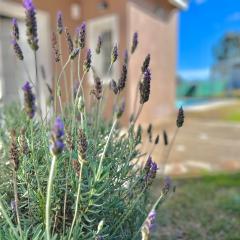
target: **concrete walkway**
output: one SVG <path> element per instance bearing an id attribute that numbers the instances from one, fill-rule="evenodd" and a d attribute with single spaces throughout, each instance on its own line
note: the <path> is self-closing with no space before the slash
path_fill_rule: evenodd
<path id="1" fill-rule="evenodd" d="M 174 144 L 167 163 L 165 167 L 165 173 L 171 175 L 198 175 L 204 173 L 211 172 L 234 171 L 240 171 L 240 124 L 229 123 L 213 121 L 195 120 L 187 119 L 183 128 L 180 129 Z M 160 167 L 163 162 L 164 154 L 166 154 L 166 147 L 163 146 L 163 140 L 161 139 L 160 145 L 158 145 L 153 154 L 153 158 L 158 163 Z M 167 128 L 169 132 L 169 140 L 174 135 L 172 130 L 176 127 L 172 124 L 167 124 L 159 126 L 155 126 L 155 137 L 157 132 L 161 133 L 163 128 Z M 148 150 L 151 146 L 147 146 Z"/>

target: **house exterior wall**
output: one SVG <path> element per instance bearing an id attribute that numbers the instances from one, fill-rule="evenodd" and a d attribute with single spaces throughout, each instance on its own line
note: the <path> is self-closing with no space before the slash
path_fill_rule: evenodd
<path id="1" fill-rule="evenodd" d="M 118 24 L 117 29 L 119 38 L 117 43 L 118 45 L 120 57 L 119 55 L 119 61 L 118 61 L 114 64 L 113 68 L 118 68 L 119 70 L 122 63 L 122 59 L 121 57 L 123 52 L 126 47 L 126 6 L 127 0 L 115 1 L 114 0 L 108 1 L 109 4 L 107 9 L 100 10 L 97 6 L 98 5 L 100 1 L 98 0 L 92 0 L 88 1 L 80 1 L 82 12 L 82 19 L 88 23 L 88 21 L 96 20 L 101 18 L 105 16 L 109 16 L 114 15 L 118 18 Z M 105 115 L 107 118 L 111 116 L 113 107 L 114 99 L 113 93 L 111 92 L 107 86 L 106 86 L 105 90 L 105 94 L 108 98 L 106 102 L 106 106 L 105 108 L 106 110 Z M 90 85 L 90 81 L 85 81 L 85 83 L 84 87 L 86 91 L 86 92 L 90 92 L 92 86 Z M 88 102 L 90 102 L 90 97 L 91 97 L 88 93 Z M 123 118 L 127 119 L 127 115 L 125 113 Z M 126 122 L 125 119 L 124 122 Z"/>
<path id="2" fill-rule="evenodd" d="M 82 21 L 88 21 L 103 16 L 115 14 L 119 17 L 119 51 L 120 55 L 119 68 L 121 68 L 122 60 L 122 56 L 125 49 L 130 46 L 132 36 L 135 31 L 139 31 L 139 47 L 131 60 L 127 88 L 122 94 L 126 99 L 127 103 L 126 112 L 124 116 L 124 123 L 128 120 L 132 111 L 136 86 L 139 76 L 142 63 L 146 55 L 149 53 L 151 54 L 151 61 L 152 81 L 150 101 L 144 106 L 144 110 L 140 118 L 140 122 L 147 122 L 156 120 L 165 117 L 173 112 L 175 103 L 175 75 L 176 57 L 177 23 L 178 17 L 177 10 L 165 0 L 123 0 L 119 1 L 111 0 L 108 1 L 109 5 L 107 9 L 101 10 L 97 7 L 99 0 L 58 0 L 56 5 L 51 1 L 33 0 L 38 9 L 49 12 L 51 23 L 51 27 L 54 31 L 56 24 L 56 13 L 59 9 L 63 12 L 65 25 L 69 27 L 70 31 L 74 34 L 74 29 L 81 24 Z M 72 20 L 70 12 L 70 6 L 74 3 L 79 3 L 81 10 L 81 15 L 79 20 Z M 113 96 L 109 94 L 108 108 L 107 115 L 110 115 L 112 110 Z M 89 94 L 91 88 L 89 81 L 85 81 L 84 87 Z M 160 6 L 164 13 L 168 14 L 161 16 L 154 11 Z M 63 56 L 67 60 L 67 50 L 63 42 L 64 49 Z M 18 2 L 23 2 L 20 0 L 14 0 Z M 62 98 L 65 99 L 64 92 Z"/>
<path id="3" fill-rule="evenodd" d="M 163 16 L 153 13 L 154 5 L 157 1 L 151 0 L 150 6 L 133 3 L 134 1 L 128 3 L 127 17 L 128 35 L 132 35 L 135 31 L 139 31 L 139 47 L 131 60 L 130 65 L 129 81 L 130 87 L 128 88 L 130 100 L 130 102 L 134 102 L 135 94 L 138 81 L 143 60 L 149 52 L 151 55 L 151 61 L 150 66 L 152 75 L 150 100 L 144 106 L 144 110 L 140 116 L 140 122 L 153 122 L 165 118 L 174 111 L 175 107 L 176 83 L 175 77 L 176 69 L 176 59 L 177 21 L 178 15 L 174 9 L 168 4 L 162 5 L 162 12 Z M 130 111 L 131 112 L 134 110 L 132 105 Z"/>
<path id="4" fill-rule="evenodd" d="M 49 14 L 51 26 L 51 31 L 56 31 L 56 17 L 58 10 L 62 11 L 64 20 L 64 25 L 69 28 L 70 33 L 73 35 L 76 27 L 81 24 L 81 19 L 77 20 L 74 20 L 71 16 L 71 5 L 79 1 L 71 0 L 53 0 L 55 1 L 49 0 L 45 1 L 41 0 L 34 0 L 34 4 L 37 10 L 41 10 L 46 12 Z M 68 57 L 68 53 L 67 46 L 65 40 L 64 33 L 62 36 L 62 49 L 63 49 L 62 53 L 64 61 L 65 62 Z M 62 96 L 63 102 L 66 101 L 65 91 L 62 91 Z M 22 0 L 13 0 L 13 2 L 21 3 L 22 5 Z M 70 86 L 70 78 L 67 78 L 68 82 L 68 86 Z M 62 89 L 64 89 L 64 85 L 62 80 L 61 85 Z M 53 59 L 52 57 L 52 61 L 53 69 L 55 68 Z M 68 68 L 67 70 L 68 74 L 70 74 Z M 54 82 L 53 83 L 53 87 L 55 87 Z M 39 32 L 39 35 L 41 35 L 41 32 Z M 39 49 L 40 53 L 41 49 Z M 69 90 L 70 92 L 70 87 Z"/>

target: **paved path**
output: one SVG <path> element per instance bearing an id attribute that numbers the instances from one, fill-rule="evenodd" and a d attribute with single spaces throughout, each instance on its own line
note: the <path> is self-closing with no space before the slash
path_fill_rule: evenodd
<path id="1" fill-rule="evenodd" d="M 240 124 L 229 123 L 213 121 L 193 120 L 188 119 L 185 123 L 184 127 L 180 129 L 168 161 L 165 168 L 165 172 L 170 175 L 195 174 L 199 174 L 208 172 L 223 171 L 240 171 Z M 158 145 L 153 154 L 154 160 L 157 161 L 160 166 L 163 161 L 163 157 L 165 149 L 161 141 L 161 145 Z M 165 125 L 155 126 L 155 132 L 161 132 L 162 128 L 167 128 L 169 131 L 169 138 L 171 139 L 173 135 L 173 130 L 174 126 L 166 123 Z"/>

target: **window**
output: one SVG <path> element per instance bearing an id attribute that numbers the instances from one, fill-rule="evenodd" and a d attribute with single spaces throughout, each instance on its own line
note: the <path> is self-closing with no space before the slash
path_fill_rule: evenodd
<path id="1" fill-rule="evenodd" d="M 99 73 L 102 76 L 110 77 L 111 73 L 111 71 L 109 74 L 108 70 L 111 62 L 111 58 L 108 56 L 111 56 L 112 48 L 113 47 L 112 42 L 112 32 L 110 31 L 106 31 L 101 33 L 102 41 L 102 61 L 99 63 L 102 63 L 98 66 L 100 66 Z"/>
<path id="2" fill-rule="evenodd" d="M 12 19 L 17 17 L 20 31 L 20 38 L 19 45 L 21 46 L 24 56 L 24 63 L 27 67 L 33 81 L 35 81 L 35 69 L 34 56 L 32 51 L 28 45 L 26 39 L 25 14 L 22 4 L 15 3 L 11 1 L 0 1 L 0 73 L 0 104 L 7 104 L 13 101 L 18 101 L 22 99 L 22 94 L 21 87 L 28 78 L 22 62 L 17 59 L 12 48 L 11 43 L 12 38 L 11 34 L 12 30 Z M 40 71 L 39 72 L 39 86 L 37 94 L 39 95 L 39 100 L 43 114 L 47 112 L 46 105 L 46 101 L 48 94 L 46 83 L 47 82 L 51 87 L 52 83 L 52 76 L 51 53 L 51 42 L 50 19 L 49 14 L 38 9 L 37 15 L 40 49 L 37 51 L 38 65 L 39 70 L 40 70 L 40 66 L 44 66 L 47 78 L 45 83 L 41 78 Z"/>
<path id="3" fill-rule="evenodd" d="M 112 78 L 115 79 L 118 73 L 118 64 L 114 64 L 113 68 L 109 72 L 109 68 L 111 61 L 111 55 L 113 46 L 119 42 L 118 31 L 118 19 L 116 15 L 112 15 L 90 20 L 88 23 L 88 27 L 89 31 L 88 36 L 88 44 L 90 48 L 94 52 L 96 47 L 98 38 L 100 35 L 102 38 L 102 44 L 101 53 L 98 55 L 94 53 L 93 56 L 93 66 L 95 67 L 96 71 L 101 79 L 102 79 L 103 83 L 107 84 Z M 90 75 L 90 82 L 93 83 L 93 77 L 94 76 Z"/>
<path id="4" fill-rule="evenodd" d="M 18 60 L 11 45 L 12 38 L 11 34 L 12 26 L 12 19 L 8 17 L 4 16 L 0 16 L 0 32 L 2 33 L 0 36 L 0 46 L 1 50 L 0 59 L 0 66 L 1 72 L 0 70 L 1 91 L 0 95 L 2 100 L 7 103 L 14 101 L 19 101 L 20 97 L 21 85 L 22 87 L 24 80 L 25 82 L 27 78 L 27 74 L 24 70 L 23 62 Z M 34 76 L 34 70 L 33 72 L 34 66 L 34 60 L 33 56 L 29 50 L 26 39 L 25 34 L 26 30 L 25 29 L 25 25 L 23 21 L 19 20 L 18 22 L 19 28 L 21 34 L 20 37 L 19 44 L 21 48 L 24 53 L 24 62 L 26 66 L 28 66 L 29 71 L 31 76 Z"/>

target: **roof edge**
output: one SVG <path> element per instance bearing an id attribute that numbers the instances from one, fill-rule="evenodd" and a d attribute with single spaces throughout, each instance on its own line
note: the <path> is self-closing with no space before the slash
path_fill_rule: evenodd
<path id="1" fill-rule="evenodd" d="M 188 0 L 169 0 L 170 3 L 175 6 L 182 10 L 186 10 L 188 7 Z"/>

